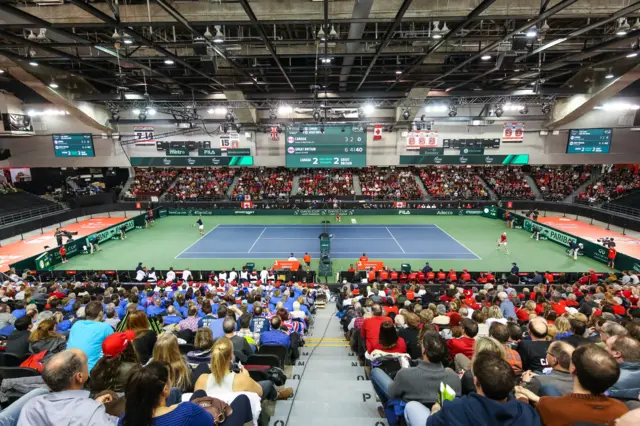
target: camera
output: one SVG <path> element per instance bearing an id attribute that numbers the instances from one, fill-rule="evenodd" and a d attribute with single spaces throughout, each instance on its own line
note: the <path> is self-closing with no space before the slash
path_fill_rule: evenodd
<path id="1" fill-rule="evenodd" d="M 616 244 L 613 237 L 605 237 L 603 238 L 597 239 L 597 242 L 608 248 L 612 248 L 616 246 Z"/>

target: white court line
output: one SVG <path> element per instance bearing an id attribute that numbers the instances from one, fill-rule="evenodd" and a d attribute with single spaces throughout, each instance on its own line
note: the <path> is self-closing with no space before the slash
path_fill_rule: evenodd
<path id="1" fill-rule="evenodd" d="M 210 233 L 214 231 L 220 225 L 218 224 L 209 231 L 206 233 L 193 243 L 177 255 L 174 259 L 178 259 L 178 257 L 187 251 L 192 247 L 195 245 L 204 238 Z"/>
<path id="2" fill-rule="evenodd" d="M 477 260 L 482 260 L 482 258 L 480 257 L 467 247 L 455 238 L 450 234 L 438 226 L 437 227 L 437 228 L 464 248 L 470 253 L 477 257 Z"/>
<path id="3" fill-rule="evenodd" d="M 335 226 L 354 229 L 370 228 L 381 229 L 385 227 L 384 225 L 362 225 L 358 224 L 354 225 L 350 224 L 338 224 L 330 223 L 329 226 Z M 270 225 L 266 225 L 268 228 L 281 229 L 306 228 L 321 228 L 325 225 L 320 224 L 316 225 L 290 225 L 286 226 Z M 389 225 L 390 228 L 399 228 L 406 229 L 410 228 L 425 229 L 439 229 L 435 224 L 426 224 L 424 225 Z M 220 227 L 224 229 L 235 228 L 246 228 L 253 229 L 266 226 L 264 225 L 242 225 L 224 224 Z"/>
<path id="4" fill-rule="evenodd" d="M 257 238 L 247 253 L 250 253 L 251 251 L 255 246 L 267 229 L 266 226 Z"/>
<path id="5" fill-rule="evenodd" d="M 404 250 L 395 237 L 388 228 L 389 227 L 385 227 L 385 228 L 388 232 L 392 238 L 396 243 L 403 253 L 406 254 L 405 250 Z"/>
<path id="6" fill-rule="evenodd" d="M 221 252 L 188 252 L 191 254 L 227 254 L 225 253 L 234 254 L 280 254 L 287 253 L 286 251 L 268 252 L 254 252 L 250 253 L 246 252 L 234 252 L 225 251 Z M 403 254 L 424 256 L 439 255 L 456 255 L 460 256 L 462 254 L 459 252 L 452 253 L 432 252 L 409 252 Z M 359 251 L 346 251 L 341 252 L 335 251 L 331 251 L 331 253 L 338 254 L 351 254 L 358 255 Z M 375 252 L 367 251 L 366 253 L 371 254 L 392 255 L 396 255 L 399 253 L 379 252 Z M 469 259 L 442 259 L 445 260 L 471 260 Z M 313 252 L 313 251 L 309 254 L 318 254 L 321 252 Z M 473 252 L 467 254 L 470 254 L 477 257 Z"/>
<path id="7" fill-rule="evenodd" d="M 279 238 L 275 237 L 265 237 L 267 238 L 262 238 L 262 240 L 316 240 L 319 238 L 317 237 L 294 237 L 290 238 L 286 237 Z M 330 239 L 333 240 L 386 240 L 390 240 L 393 238 L 338 238 L 334 237 Z"/>

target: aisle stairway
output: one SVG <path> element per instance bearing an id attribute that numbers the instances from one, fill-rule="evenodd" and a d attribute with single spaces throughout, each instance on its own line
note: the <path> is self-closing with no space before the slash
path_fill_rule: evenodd
<path id="1" fill-rule="evenodd" d="M 422 194 L 422 199 L 429 200 L 431 199 L 425 186 L 422 180 L 418 175 L 414 174 L 412 174 L 412 175 L 416 182 L 419 189 L 421 190 Z"/>
<path id="2" fill-rule="evenodd" d="M 306 338 L 307 344 L 301 351 L 301 356 L 294 367 L 291 378 L 285 384 L 294 388 L 295 397 L 288 401 L 280 401 L 276 404 L 275 412 L 270 421 L 270 426 L 387 426 L 386 420 L 380 418 L 377 411 L 376 398 L 371 382 L 365 379 L 364 368 L 359 365 L 356 355 L 350 351 L 348 343 L 345 339 L 336 312 L 335 303 L 331 302 L 323 309 L 318 309 L 313 328 Z"/>
<path id="3" fill-rule="evenodd" d="M 297 175 L 294 175 L 292 182 L 291 192 L 290 193 L 291 196 L 294 196 L 298 194 L 299 185 L 300 181 L 300 176 L 296 174 Z"/>
<path id="4" fill-rule="evenodd" d="M 226 192 L 226 196 L 230 198 L 231 198 L 231 195 L 240 178 L 240 174 L 236 174 L 231 184 Z"/>
<path id="5" fill-rule="evenodd" d="M 542 200 L 543 198 L 541 193 L 534 179 L 531 175 L 525 173 L 524 176 L 525 179 L 529 185 L 533 192 L 536 200 Z"/>
<path id="6" fill-rule="evenodd" d="M 360 180 L 358 175 L 354 173 L 353 175 L 353 179 L 352 183 L 355 194 L 356 195 L 362 195 L 362 188 Z"/>
<path id="7" fill-rule="evenodd" d="M 586 182 L 581 185 L 571 194 L 564 199 L 564 203 L 573 203 L 575 197 L 584 192 L 585 192 L 586 188 L 595 184 L 599 180 L 602 175 L 599 170 L 594 170 L 590 178 Z"/>

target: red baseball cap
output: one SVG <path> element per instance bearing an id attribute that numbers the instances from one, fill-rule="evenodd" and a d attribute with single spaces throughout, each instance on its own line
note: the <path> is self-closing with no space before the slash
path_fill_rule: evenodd
<path id="1" fill-rule="evenodd" d="M 102 350 L 105 358 L 114 358 L 120 355 L 135 338 L 135 334 L 132 330 L 128 330 L 124 332 L 117 332 L 112 334 L 105 339 L 102 344 Z"/>

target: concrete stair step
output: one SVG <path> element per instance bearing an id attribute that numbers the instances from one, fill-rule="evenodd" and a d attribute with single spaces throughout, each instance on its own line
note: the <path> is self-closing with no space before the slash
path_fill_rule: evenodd
<path id="1" fill-rule="evenodd" d="M 363 417 L 359 418 L 337 419 L 332 419 L 330 423 L 322 416 L 314 418 L 304 417 L 289 417 L 287 423 L 287 417 L 275 417 L 275 416 L 270 419 L 269 426 L 325 426 L 329 425 L 334 426 L 388 426 L 387 420 L 376 417 L 369 418 Z"/>

